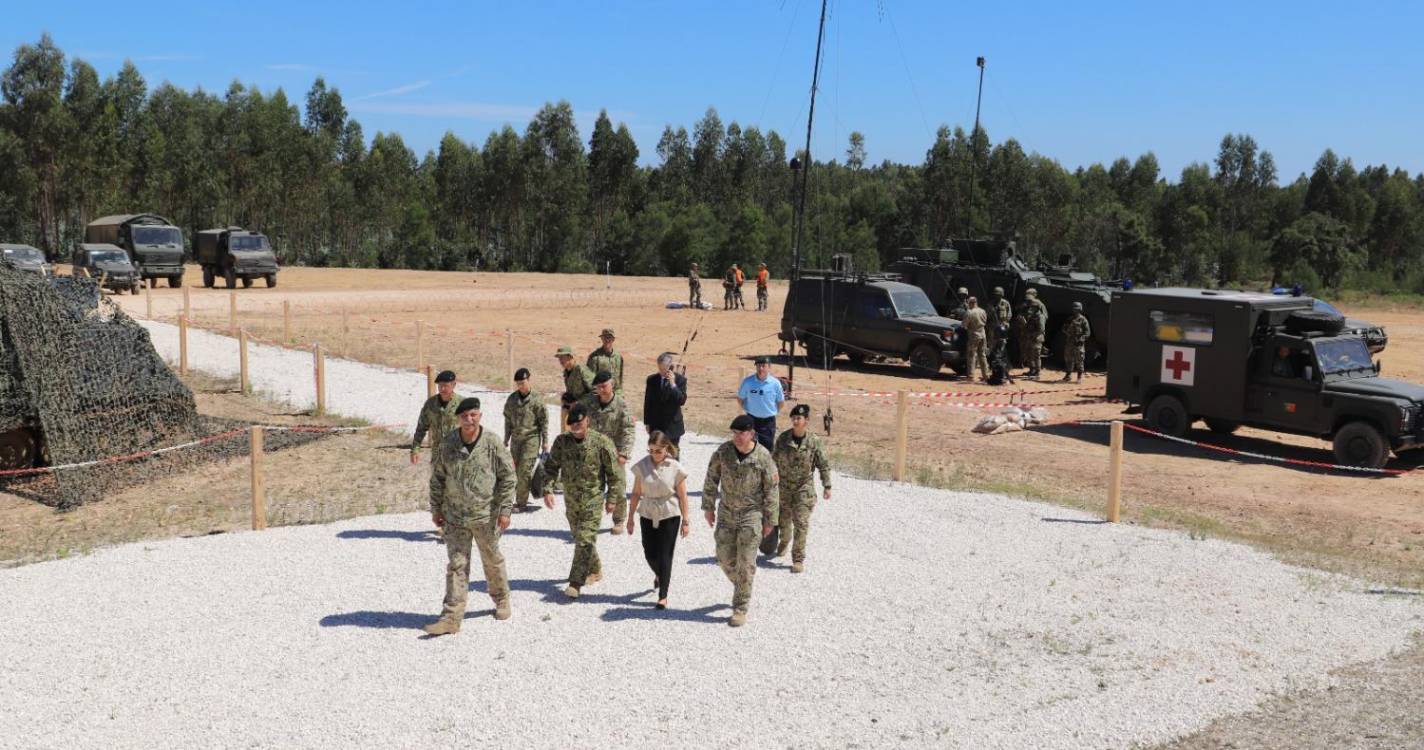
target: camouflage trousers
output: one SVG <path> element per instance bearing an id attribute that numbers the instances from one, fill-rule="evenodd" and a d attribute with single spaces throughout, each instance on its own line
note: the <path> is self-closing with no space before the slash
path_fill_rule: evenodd
<path id="1" fill-rule="evenodd" d="M 719 515 L 714 533 L 717 560 L 721 569 L 733 584 L 732 606 L 735 613 L 746 613 L 750 602 L 759 544 L 761 540 L 760 513 L 740 521 Z"/>
<path id="2" fill-rule="evenodd" d="M 724 309 L 732 309 L 734 306 L 735 300 L 733 288 L 728 287 L 724 289 Z"/>
<path id="3" fill-rule="evenodd" d="M 590 574 L 601 573 L 601 562 L 596 547 L 596 542 L 603 511 L 603 504 L 600 498 L 595 497 L 584 500 L 576 500 L 566 497 L 566 518 L 569 524 L 575 549 L 568 580 L 571 585 L 581 588 Z"/>
<path id="4" fill-rule="evenodd" d="M 1037 373 L 1041 368 L 1041 356 L 1044 339 L 1043 333 L 1032 333 L 1024 335 L 1022 342 L 1021 359 L 1022 363 L 1030 372 Z"/>
<path id="5" fill-rule="evenodd" d="M 497 604 L 508 598 L 509 589 L 504 557 L 499 548 L 500 531 L 491 521 L 471 527 L 452 526 L 447 524 L 444 528 L 444 541 L 447 551 L 448 561 L 446 577 L 446 589 L 441 617 L 456 619 L 464 617 L 468 595 L 472 546 L 478 549 L 482 563 L 488 592 L 492 600 Z"/>
<path id="6" fill-rule="evenodd" d="M 804 562 L 810 519 L 817 500 L 813 487 L 795 491 L 782 492 L 779 515 L 779 531 L 778 554 L 783 553 L 790 546 L 793 562 Z"/>
<path id="7" fill-rule="evenodd" d="M 689 304 L 693 307 L 700 307 L 701 303 L 701 288 L 700 284 L 690 284 L 689 289 Z"/>
<path id="8" fill-rule="evenodd" d="M 990 374 L 986 353 L 986 337 L 981 333 L 976 334 L 971 333 L 968 339 L 966 353 L 966 376 L 970 379 L 974 379 L 976 368 L 986 380 Z"/>
<path id="9" fill-rule="evenodd" d="M 1077 373 L 1081 374 L 1085 372 L 1085 362 L 1086 348 L 1084 344 L 1078 343 L 1070 343 L 1066 349 L 1065 373 Z"/>
<path id="10" fill-rule="evenodd" d="M 625 493 L 613 500 L 612 522 L 615 527 L 623 525 L 627 518 L 629 506 L 629 502 Z M 618 471 L 623 471 L 623 467 L 619 466 Z"/>
<path id="11" fill-rule="evenodd" d="M 537 462 L 540 444 L 537 436 L 530 438 L 512 438 L 510 448 L 515 468 L 516 479 L 515 502 L 516 506 L 522 508 L 527 507 L 530 501 L 529 488 L 532 475 Z"/>
<path id="12" fill-rule="evenodd" d="M 766 310 L 768 306 L 769 294 L 769 290 L 760 286 L 757 290 L 757 307 L 758 311 Z"/>

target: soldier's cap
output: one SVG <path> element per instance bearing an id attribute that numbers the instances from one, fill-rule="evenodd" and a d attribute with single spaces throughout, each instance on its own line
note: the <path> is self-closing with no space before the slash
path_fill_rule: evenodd
<path id="1" fill-rule="evenodd" d="M 479 410 L 481 405 L 479 399 L 475 397 L 469 397 L 462 400 L 456 408 L 456 414 L 459 415 L 472 410 Z"/>
<path id="2" fill-rule="evenodd" d="M 561 346 L 556 350 L 555 357 L 569 356 L 573 356 L 573 352 L 570 346 Z"/>
<path id="3" fill-rule="evenodd" d="M 595 376 L 591 384 L 595 386 L 608 382 L 609 382 L 613 379 L 611 374 L 607 371 L 599 371 Z"/>
<path id="4" fill-rule="evenodd" d="M 760 267 L 765 268 L 767 264 L 763 262 L 759 264 Z"/>
<path id="5" fill-rule="evenodd" d="M 698 265 L 698 263 L 694 262 L 690 264 L 693 269 L 700 267 Z"/>
<path id="6" fill-rule="evenodd" d="M 530 375 L 530 371 L 526 368 L 520 367 L 514 374 L 514 380 L 517 382 L 527 380 Z"/>
<path id="7" fill-rule="evenodd" d="M 570 410 L 567 418 L 566 419 L 566 424 L 572 425 L 585 419 L 587 415 L 586 410 L 582 405 L 574 405 Z"/>
<path id="8" fill-rule="evenodd" d="M 1004 294 L 1004 290 L 1002 286 L 997 286 L 993 288 L 993 294 L 1001 296 Z"/>
<path id="9" fill-rule="evenodd" d="M 759 365 L 767 364 L 766 365 L 771 364 L 771 359 L 767 356 L 757 356 L 754 361 L 754 364 Z"/>
<path id="10" fill-rule="evenodd" d="M 806 404 L 799 404 L 791 409 L 790 416 L 794 418 L 798 416 L 805 417 L 809 417 L 810 413 L 810 407 Z"/>
<path id="11" fill-rule="evenodd" d="M 1082 311 L 1083 307 L 1082 303 L 1076 301 L 1072 303 L 1072 309 L 1076 311 Z"/>
<path id="12" fill-rule="evenodd" d="M 968 289 L 964 287 L 959 287 L 956 293 L 961 296 L 968 296 Z"/>
<path id="13" fill-rule="evenodd" d="M 456 373 L 450 370 L 443 370 L 435 378 L 436 383 L 454 382 L 457 378 Z"/>
<path id="14" fill-rule="evenodd" d="M 615 336 L 614 330 L 610 328 L 604 328 L 600 334 L 600 338 L 614 338 Z"/>
<path id="15" fill-rule="evenodd" d="M 1037 297 L 1037 291 L 1035 288 L 1031 288 L 1025 291 L 1025 295 L 1031 297 Z"/>
<path id="16" fill-rule="evenodd" d="M 731 423 L 729 429 L 736 431 L 744 431 L 754 429 L 755 423 L 749 415 L 743 414 L 736 417 Z"/>

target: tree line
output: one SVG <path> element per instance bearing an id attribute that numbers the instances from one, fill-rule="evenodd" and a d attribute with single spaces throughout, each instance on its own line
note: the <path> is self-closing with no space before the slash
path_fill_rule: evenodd
<path id="1" fill-rule="evenodd" d="M 694 261 L 713 274 L 733 263 L 765 262 L 778 277 L 790 270 L 798 181 L 786 141 L 776 131 L 724 122 L 713 108 L 690 128 L 666 126 L 647 166 L 627 127 L 601 112 L 585 145 L 568 102 L 545 104 L 522 130 L 506 125 L 476 145 L 447 132 L 437 148 L 419 156 L 394 132 L 367 138 L 335 89 L 317 77 L 299 107 L 280 88 L 270 94 L 234 81 L 222 95 L 164 84 L 152 89 L 132 63 L 102 81 L 91 64 L 66 57 L 46 34 L 36 43 L 19 46 L 0 79 L 0 240 L 34 244 L 53 257 L 63 257 L 91 219 L 111 213 L 156 212 L 178 224 L 190 239 L 200 229 L 235 224 L 267 233 L 285 263 L 325 266 L 680 274 Z M 872 163 L 864 135 L 854 131 L 844 152 L 811 164 L 802 265 L 827 266 L 833 254 L 850 253 L 857 267 L 872 271 L 898 258 L 902 248 L 935 246 L 952 237 L 1011 236 L 1030 263 L 1072 253 L 1079 268 L 1147 284 L 1252 285 L 1270 283 L 1424 293 L 1424 178 L 1382 165 L 1359 168 L 1327 148 L 1310 174 L 1282 184 L 1271 156 L 1247 134 L 1227 134 L 1212 162 L 1191 163 L 1173 182 L 1163 176 L 1153 153 L 1069 170 L 1050 157 L 1028 152 L 1013 138 L 994 143 L 985 131 L 942 126 L 920 164 Z"/>

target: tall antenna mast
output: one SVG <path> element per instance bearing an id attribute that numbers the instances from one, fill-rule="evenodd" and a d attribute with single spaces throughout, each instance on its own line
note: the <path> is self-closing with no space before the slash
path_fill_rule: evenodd
<path id="1" fill-rule="evenodd" d="M 791 164 L 791 168 L 800 172 L 800 190 L 796 220 L 795 239 L 793 249 L 793 259 L 792 280 L 799 278 L 801 259 L 801 248 L 805 219 L 805 209 L 807 197 L 809 170 L 812 158 L 810 154 L 815 103 L 818 84 L 828 0 L 822 0 L 816 51 L 813 67 L 813 75 L 804 154 L 806 163 L 801 163 L 794 155 Z"/>
<path id="2" fill-rule="evenodd" d="M 976 180 L 977 158 L 976 138 L 980 127 L 980 107 L 982 100 L 982 88 L 986 59 L 982 56 L 978 56 L 975 63 L 979 69 L 979 76 L 978 93 L 976 97 L 976 113 L 973 132 L 971 132 L 969 141 L 971 152 L 971 170 L 968 191 L 969 200 L 965 213 L 965 237 L 969 238 L 972 234 L 972 218 L 973 202 Z"/>

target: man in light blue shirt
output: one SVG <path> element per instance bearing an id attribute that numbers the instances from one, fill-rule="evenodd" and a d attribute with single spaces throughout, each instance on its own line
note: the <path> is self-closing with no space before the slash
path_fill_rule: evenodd
<path id="1" fill-rule="evenodd" d="M 769 451 L 773 448 L 776 431 L 776 417 L 785 397 L 780 380 L 770 374 L 770 359 L 763 356 L 756 359 L 756 374 L 745 378 L 740 384 L 737 396 L 745 413 L 753 419 L 758 441 Z"/>

